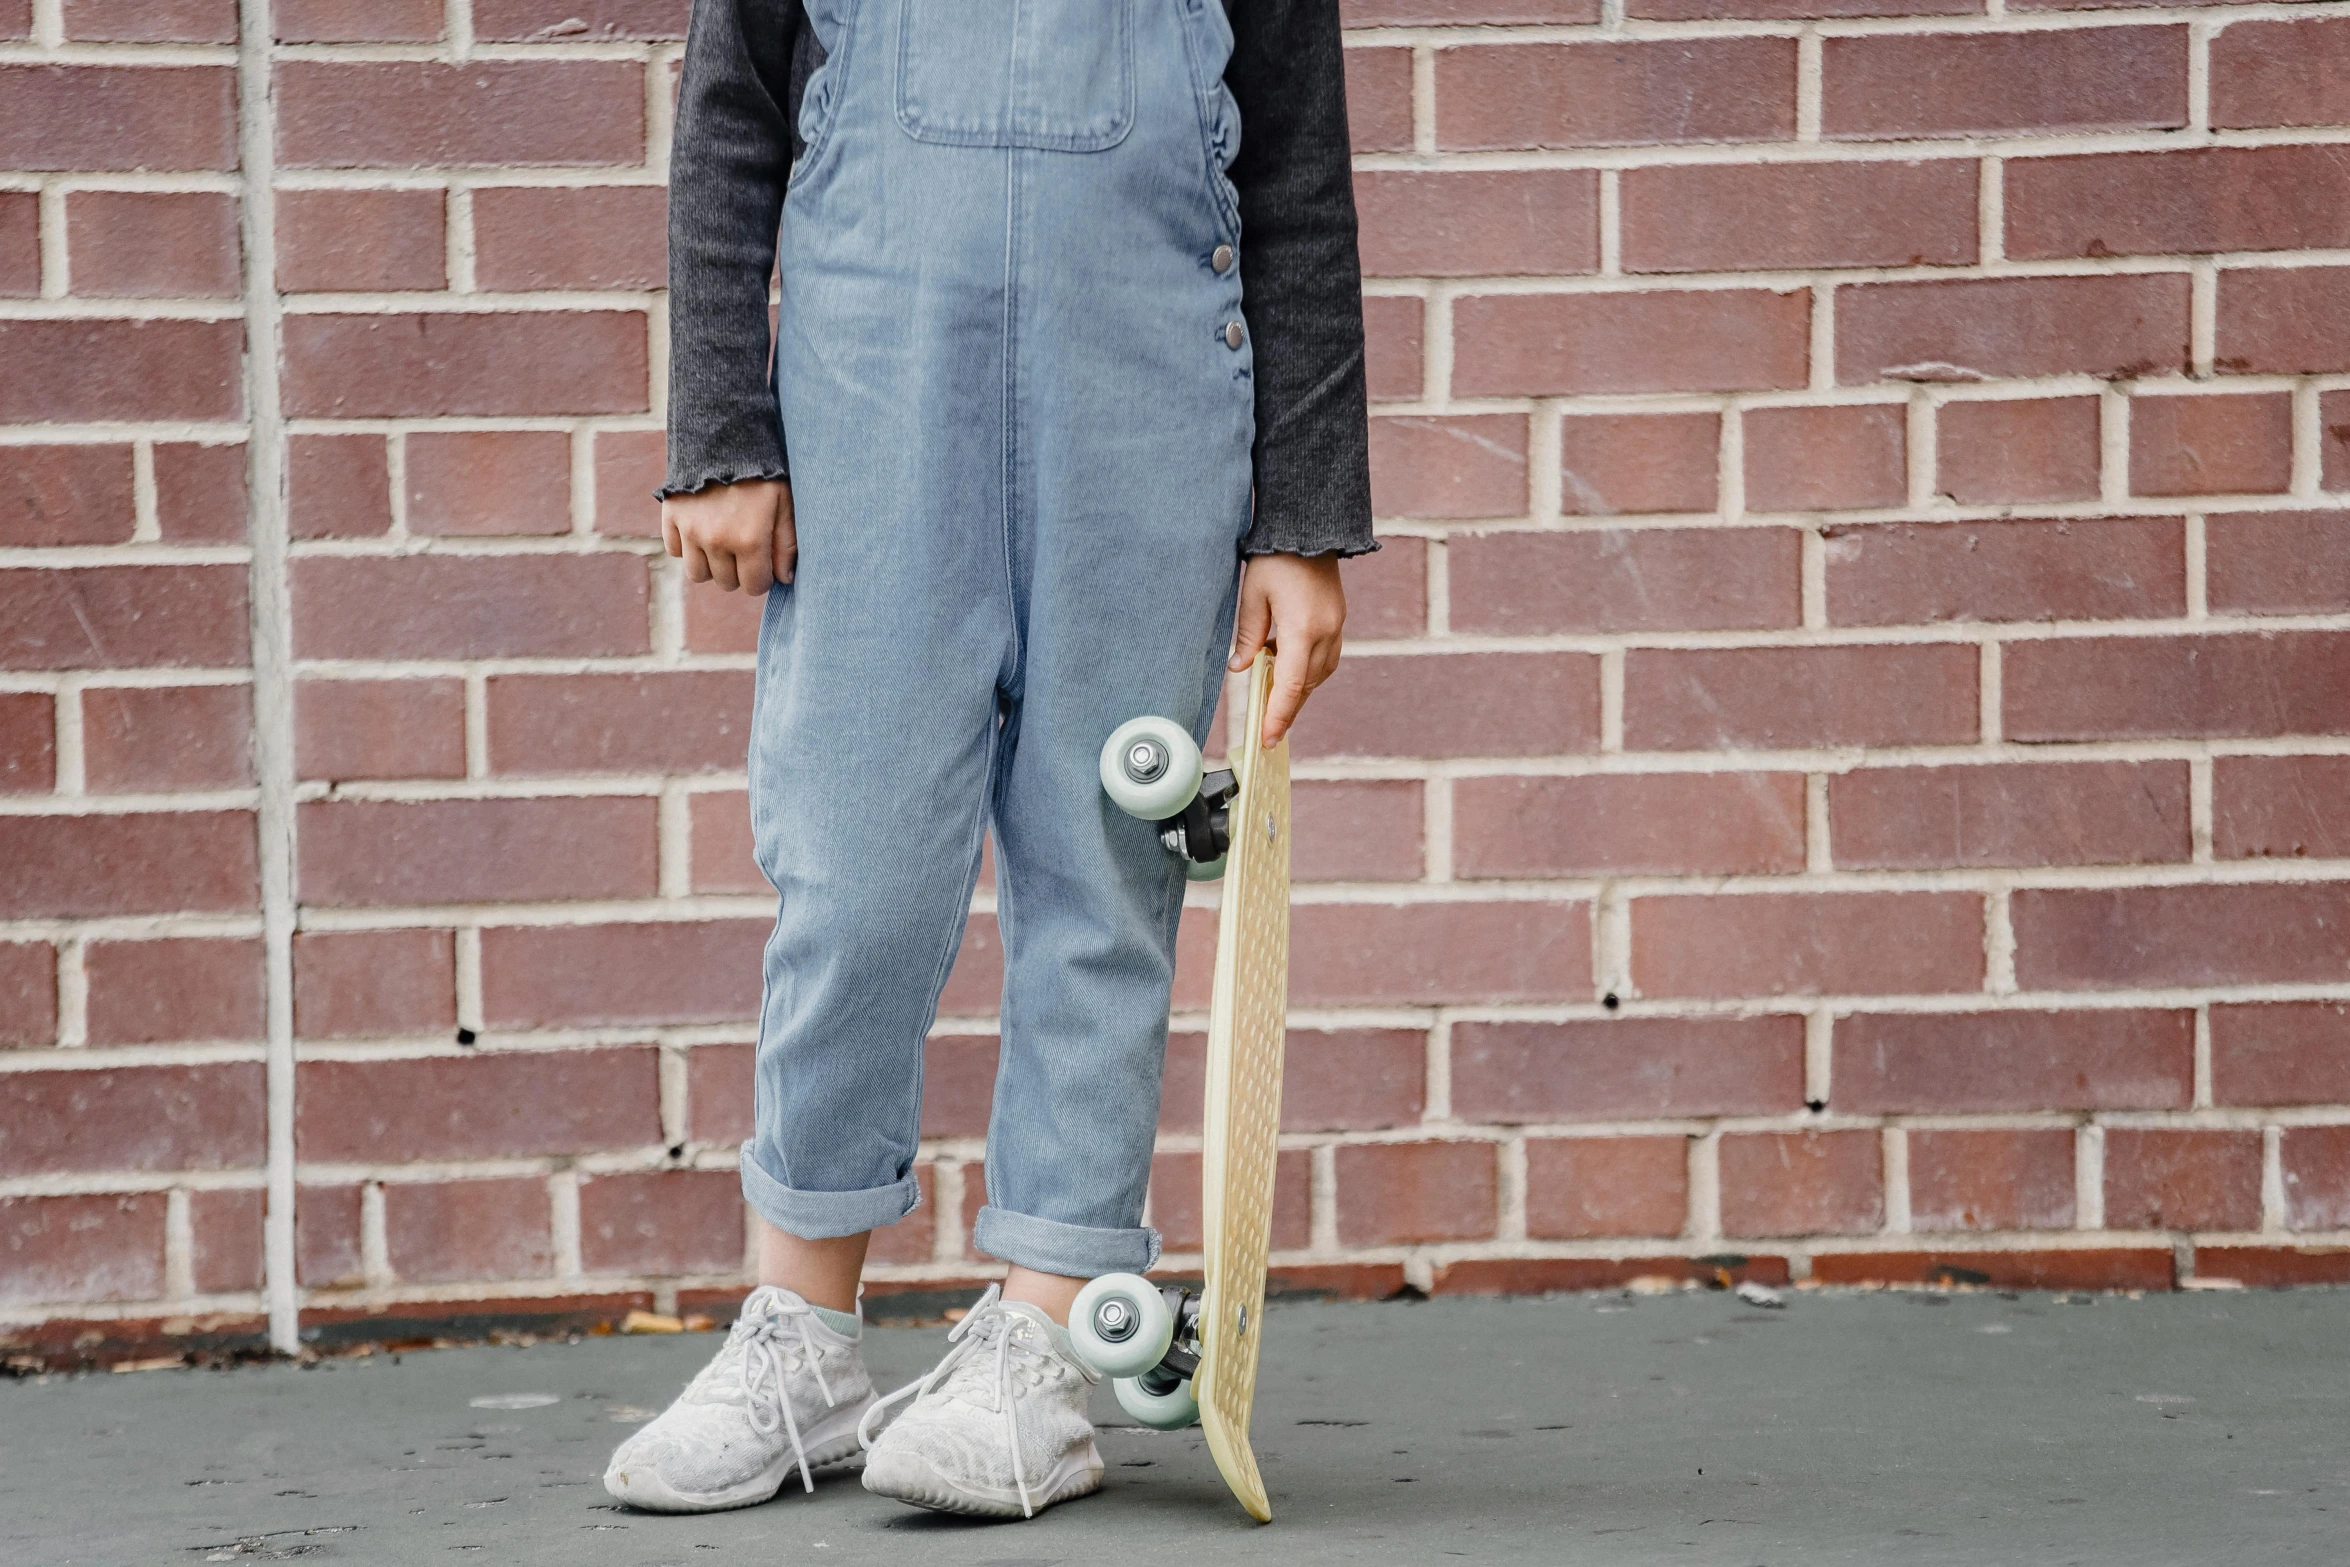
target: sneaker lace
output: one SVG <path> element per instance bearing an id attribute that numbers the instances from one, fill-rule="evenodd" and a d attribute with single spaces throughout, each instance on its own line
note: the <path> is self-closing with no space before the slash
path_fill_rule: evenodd
<path id="1" fill-rule="evenodd" d="M 934 1391 L 975 1392 L 986 1388 L 1002 1417 L 1012 1470 L 1025 1519 L 1035 1514 L 1026 1482 L 1018 1431 L 1015 1394 L 1019 1388 L 1040 1386 L 1047 1377 L 1047 1352 L 1029 1341 L 1027 1319 L 1004 1308 L 1000 1284 L 992 1284 L 949 1334 L 950 1352 L 930 1372 L 869 1405 L 857 1429 L 861 1447 L 871 1450 L 875 1433 L 869 1428 L 877 1413 L 900 1401 Z"/>
<path id="2" fill-rule="evenodd" d="M 736 1357 L 741 1391 L 749 1424 L 760 1435 L 771 1435 L 781 1426 L 786 1432 L 806 1491 L 813 1492 L 813 1480 L 788 1387 L 788 1374 L 805 1366 L 813 1375 L 829 1409 L 838 1403 L 824 1375 L 822 1356 L 810 1330 L 815 1310 L 803 1300 L 778 1298 L 765 1313 L 739 1317 L 730 1330 L 725 1355 Z M 715 1365 L 711 1368 L 714 1378 L 721 1370 Z"/>

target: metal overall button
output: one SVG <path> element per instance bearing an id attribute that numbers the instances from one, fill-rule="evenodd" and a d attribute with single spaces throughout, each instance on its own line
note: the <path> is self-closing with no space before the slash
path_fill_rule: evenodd
<path id="1" fill-rule="evenodd" d="M 1214 271 L 1221 275 L 1229 272 L 1233 265 L 1235 254 L 1232 246 L 1228 244 L 1218 244 L 1211 255 L 1211 265 Z"/>
<path id="2" fill-rule="evenodd" d="M 1223 330 L 1223 338 L 1229 348 L 1236 350 L 1242 346 L 1245 339 L 1245 331 L 1242 322 L 1236 319 L 1228 322 Z"/>

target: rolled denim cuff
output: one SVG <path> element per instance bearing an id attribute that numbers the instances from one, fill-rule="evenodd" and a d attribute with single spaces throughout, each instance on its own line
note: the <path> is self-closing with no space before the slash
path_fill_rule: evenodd
<path id="1" fill-rule="evenodd" d="M 765 1221 L 790 1234 L 810 1240 L 849 1236 L 892 1224 L 919 1206 L 921 1190 L 912 1175 L 886 1186 L 838 1192 L 803 1191 L 789 1187 L 758 1162 L 753 1142 L 745 1141 L 740 1152 L 740 1173 L 745 1200 Z"/>
<path id="2" fill-rule="evenodd" d="M 1144 1227 L 1117 1229 L 1092 1228 L 1034 1217 L 990 1205 L 982 1208 L 973 1227 L 972 1244 L 983 1253 L 1023 1267 L 1064 1276 L 1089 1278 L 1112 1272 L 1145 1272 L 1157 1262 L 1161 1252 L 1161 1237 L 1155 1229 Z"/>

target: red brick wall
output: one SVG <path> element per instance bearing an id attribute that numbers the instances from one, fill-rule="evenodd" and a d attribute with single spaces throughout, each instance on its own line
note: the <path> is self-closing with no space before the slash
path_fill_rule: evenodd
<path id="1" fill-rule="evenodd" d="M 1294 1036 L 1278 1242 L 1284 1266 L 1353 1288 L 1519 1289 L 1742 1268 L 1763 1277 L 2148 1285 L 2350 1277 L 2350 528 L 2350 11 L 1872 0 L 1351 0 L 1350 70 L 1365 225 L 1381 554 L 1354 567 L 1351 660 L 1302 725 Z M 20 0 L 0 11 L 0 481 L 0 1316 L 21 1345 L 97 1318 L 168 1342 L 463 1301 L 595 1311 L 740 1287 L 745 1228 L 732 1180 L 767 899 L 747 856 L 742 767 L 752 613 L 685 582 L 652 542 L 663 372 L 661 181 L 684 0 L 247 1 Z M 922 1209 L 876 1248 L 892 1281 L 964 1280 L 993 1047 L 994 931 L 984 893 L 933 1049 Z M 1196 1241 L 1196 1082 L 1211 908 L 1188 927 L 1156 1217 L 1179 1255 Z"/>

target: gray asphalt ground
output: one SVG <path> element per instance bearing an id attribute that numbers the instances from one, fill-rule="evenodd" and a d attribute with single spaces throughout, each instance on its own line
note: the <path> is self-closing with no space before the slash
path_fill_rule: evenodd
<path id="1" fill-rule="evenodd" d="M 617 1511 L 596 1482 L 608 1451 L 716 1348 L 715 1336 L 605 1338 L 234 1369 L 59 1377 L 0 1386 L 0 1561 L 23 1565 L 217 1562 L 614 1564 L 869 1563 L 1042 1567 L 1052 1563 L 1545 1561 L 1581 1564 L 2340 1563 L 2350 1560 L 2350 1291 L 2150 1297 L 1790 1293 L 1785 1310 L 1761 1310 L 1722 1294 L 1272 1306 L 1256 1434 L 1277 1516 L 1269 1527 L 1250 1523 L 1224 1491 L 1197 1433 L 1159 1434 L 1123 1425 L 1105 1390 L 1096 1411 L 1110 1473 L 1103 1493 L 1022 1523 L 980 1525 L 872 1498 L 847 1471 L 760 1507 L 697 1519 Z M 871 1329 L 873 1369 L 886 1386 L 919 1373 L 944 1346 L 940 1330 Z"/>

